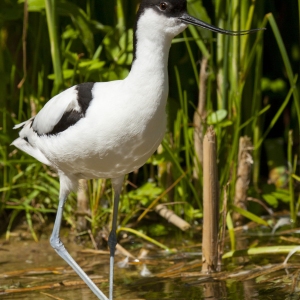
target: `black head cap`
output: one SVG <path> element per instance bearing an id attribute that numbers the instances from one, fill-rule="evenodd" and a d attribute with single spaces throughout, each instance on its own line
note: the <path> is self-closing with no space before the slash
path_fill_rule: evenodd
<path id="1" fill-rule="evenodd" d="M 187 9 L 187 1 L 185 0 L 142 0 L 139 9 L 138 15 L 142 14 L 146 8 L 152 8 L 159 13 L 167 16 L 168 17 L 178 17 L 182 15 Z"/>
<path id="2" fill-rule="evenodd" d="M 140 18 L 144 13 L 146 9 L 152 9 L 158 13 L 167 17 L 171 17 L 178 18 L 178 19 L 182 16 L 187 12 L 187 1 L 185 0 L 141 0 L 141 1 L 137 15 L 134 31 L 136 32 L 137 28 L 137 24 Z M 137 38 L 135 32 L 134 37 L 134 56 L 133 60 L 135 60 L 136 50 Z"/>

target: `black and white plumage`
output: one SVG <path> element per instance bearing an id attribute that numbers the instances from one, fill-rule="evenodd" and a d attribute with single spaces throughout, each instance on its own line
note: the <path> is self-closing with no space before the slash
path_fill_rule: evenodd
<path id="1" fill-rule="evenodd" d="M 105 178 L 111 178 L 115 193 L 112 228 L 109 241 L 111 255 L 110 264 L 110 279 L 109 300 L 113 299 L 113 266 L 116 241 L 116 233 L 118 205 L 124 175 L 142 166 L 158 147 L 164 135 L 166 124 L 166 115 L 165 110 L 168 93 L 168 81 L 167 62 L 172 39 L 186 28 L 190 24 L 200 26 L 217 32 L 234 35 L 249 33 L 225 31 L 207 24 L 188 15 L 186 9 L 186 0 L 142 0 L 137 17 L 134 40 L 135 42 L 134 59 L 131 70 L 127 78 L 123 80 L 101 83 L 85 83 L 74 86 L 59 94 L 50 100 L 36 116 L 14 128 L 22 128 L 17 139 L 12 144 L 35 158 L 41 162 L 57 170 L 60 178 L 60 191 L 58 211 L 50 241 L 52 246 L 56 251 L 77 273 L 86 283 L 99 299 L 105 300 L 109 299 L 97 287 L 83 271 L 72 258 L 65 248 L 59 236 L 64 204 L 70 191 L 76 188 L 78 179 Z"/>

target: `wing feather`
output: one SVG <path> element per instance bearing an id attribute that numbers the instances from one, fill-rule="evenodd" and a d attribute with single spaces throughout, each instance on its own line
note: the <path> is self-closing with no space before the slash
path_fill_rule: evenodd
<path id="1" fill-rule="evenodd" d="M 52 132 L 54 128 L 59 122 L 62 118 L 64 114 L 72 111 L 76 111 L 80 113 L 81 109 L 78 104 L 77 97 L 77 93 L 76 86 L 73 86 L 49 100 L 36 116 L 33 122 L 32 127 L 34 131 L 41 135 L 46 134 Z"/>
<path id="2" fill-rule="evenodd" d="M 13 129 L 18 129 L 24 127 L 26 123 L 30 122 L 33 118 L 34 120 L 34 117 L 32 117 L 26 121 L 21 123 L 14 126 Z"/>

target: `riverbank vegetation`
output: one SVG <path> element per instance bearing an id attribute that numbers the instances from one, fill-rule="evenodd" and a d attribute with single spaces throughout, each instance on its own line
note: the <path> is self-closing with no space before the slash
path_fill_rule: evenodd
<path id="1" fill-rule="evenodd" d="M 203 136 L 209 126 L 213 126 L 216 134 L 220 198 L 220 208 L 229 231 L 247 219 L 266 226 L 275 226 L 260 216 L 279 211 L 287 211 L 290 216 L 288 226 L 297 226 L 300 202 L 299 145 L 300 111 L 299 86 L 298 74 L 300 69 L 299 29 L 300 1 L 246 1 L 231 0 L 199 1 L 189 0 L 188 4 L 189 14 L 222 28 L 233 30 L 244 30 L 267 27 L 267 31 L 260 31 L 250 35 L 235 37 L 219 35 L 191 26 L 173 41 L 169 59 L 170 91 L 167 109 L 168 125 L 165 137 L 159 149 L 140 170 L 128 175 L 125 182 L 120 209 L 120 222 L 122 229 L 134 234 L 140 234 L 149 239 L 168 234 L 169 226 L 167 222 L 158 221 L 152 210 L 157 203 L 165 204 L 195 229 L 202 222 L 203 184 L 202 158 Z M 132 36 L 138 1 L 128 0 L 101 1 L 97 0 L 68 1 L 56 0 L 3 0 L 0 4 L 0 202 L 1 230 L 6 232 L 7 239 L 13 227 L 21 219 L 25 219 L 34 239 L 38 240 L 37 226 L 48 222 L 56 211 L 58 200 L 58 178 L 53 171 L 10 145 L 18 134 L 12 127 L 36 114 L 51 97 L 74 84 L 90 81 L 106 81 L 122 79 L 128 75 L 133 55 Z M 68 226 L 76 229 L 76 220 L 81 217 L 94 235 L 110 222 L 112 197 L 110 181 L 102 179 L 83 182 L 83 199 L 88 199 L 89 205 L 77 212 L 77 194 L 72 194 L 66 206 L 65 217 Z M 238 181 L 241 176 L 241 171 L 247 179 L 245 184 L 239 185 Z M 249 165 L 245 173 L 239 168 L 242 162 Z M 235 250 L 234 233 L 231 237 L 232 250 Z"/>

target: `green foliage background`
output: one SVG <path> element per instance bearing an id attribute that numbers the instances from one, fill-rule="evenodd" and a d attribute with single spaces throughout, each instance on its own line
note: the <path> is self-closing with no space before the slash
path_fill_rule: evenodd
<path id="1" fill-rule="evenodd" d="M 195 153 L 193 134 L 194 130 L 193 117 L 198 104 L 199 72 L 202 58 L 208 58 L 206 106 L 207 118 L 202 120 L 203 130 L 209 125 L 214 125 L 218 139 L 218 160 L 221 188 L 229 182 L 229 200 L 231 204 L 234 196 L 239 138 L 247 134 L 253 142 L 253 174 L 249 195 L 265 201 L 270 205 L 289 208 L 295 222 L 299 204 L 299 191 L 298 187 L 300 107 L 297 74 L 300 68 L 299 29 L 299 1 L 245 0 L 188 0 L 188 9 L 190 14 L 204 21 L 225 29 L 238 30 L 266 27 L 267 31 L 241 37 L 217 35 L 205 30 L 189 26 L 185 33 L 175 39 L 170 54 L 169 66 L 170 80 L 170 92 L 167 110 L 169 121 L 166 136 L 159 150 L 139 172 L 128 177 L 137 187 L 126 186 L 121 207 L 122 227 L 137 217 L 146 207 L 177 180 L 177 184 L 161 201 L 178 203 L 174 206 L 175 211 L 189 222 L 202 216 L 202 193 L 201 166 Z M 20 214 L 25 216 L 34 237 L 32 217 L 43 223 L 49 213 L 55 212 L 59 186 L 57 178 L 51 171 L 25 154 L 9 146 L 18 134 L 12 127 L 36 114 L 48 100 L 60 91 L 77 83 L 89 81 L 107 81 L 125 78 L 130 70 L 132 55 L 132 37 L 138 0 L 77 0 L 73 1 L 53 0 L 31 0 L 25 1 L 1 0 L 0 5 L 0 174 L 0 213 L 3 229 L 10 228 Z M 103 180 L 94 180 L 89 183 L 91 207 L 90 221 L 94 231 L 108 222 L 111 210 L 101 206 L 102 199 L 112 200 L 110 186 Z M 71 195 L 65 216 L 70 224 L 74 224 L 75 195 Z M 276 180 L 269 184 L 270 171 L 277 174 Z M 28 3 L 28 20 L 24 10 Z M 254 207 L 254 213 L 259 214 L 260 210 Z M 195 178 L 195 164 L 199 166 Z"/>

